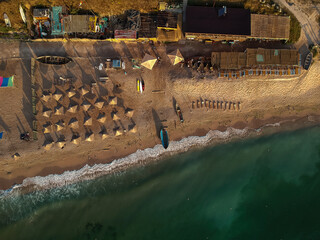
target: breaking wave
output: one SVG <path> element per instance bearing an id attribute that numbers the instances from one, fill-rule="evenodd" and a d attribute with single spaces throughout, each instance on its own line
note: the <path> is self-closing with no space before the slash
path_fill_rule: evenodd
<path id="1" fill-rule="evenodd" d="M 92 166 L 86 165 L 79 170 L 67 171 L 61 174 L 52 174 L 44 177 L 40 176 L 27 178 L 23 180 L 22 184 L 16 185 L 7 190 L 0 191 L 0 197 L 25 193 L 41 190 L 60 187 L 82 181 L 94 179 L 101 176 L 118 171 L 124 170 L 129 167 L 140 164 L 145 164 L 151 161 L 155 161 L 161 157 L 172 155 L 176 153 L 185 152 L 193 147 L 200 146 L 205 146 L 209 144 L 213 141 L 221 142 L 222 141 L 226 141 L 237 137 L 241 138 L 247 136 L 251 129 L 247 128 L 241 129 L 237 129 L 229 127 L 226 131 L 211 130 L 204 136 L 191 136 L 184 138 L 179 141 L 170 141 L 169 147 L 165 149 L 159 144 L 151 148 L 147 148 L 143 150 L 139 150 L 123 158 L 118 159 L 106 164 L 96 164 Z M 258 132 L 256 129 L 252 132 Z"/>

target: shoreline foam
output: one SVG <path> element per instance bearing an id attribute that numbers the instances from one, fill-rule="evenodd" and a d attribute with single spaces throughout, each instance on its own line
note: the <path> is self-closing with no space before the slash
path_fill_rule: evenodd
<path id="1" fill-rule="evenodd" d="M 168 149 L 164 149 L 161 144 L 157 144 L 153 148 L 139 149 L 135 152 L 125 157 L 115 160 L 110 163 L 102 164 L 95 164 L 91 166 L 87 164 L 79 170 L 66 171 L 61 174 L 52 174 L 45 176 L 37 176 L 24 179 L 22 183 L 15 185 L 8 189 L 4 190 L 0 190 L 0 197 L 28 193 L 35 191 L 61 187 L 83 181 L 90 180 L 112 173 L 125 170 L 131 167 L 156 161 L 162 158 L 185 152 L 193 148 L 198 147 L 202 148 L 215 143 L 221 143 L 236 139 L 241 139 L 248 137 L 252 134 L 255 136 L 261 135 L 265 128 L 271 129 L 280 128 L 283 123 L 296 122 L 297 119 L 279 121 L 278 123 L 266 124 L 257 129 L 245 127 L 244 129 L 239 129 L 228 127 L 225 131 L 211 130 L 204 136 L 190 136 L 177 141 L 171 141 Z"/>

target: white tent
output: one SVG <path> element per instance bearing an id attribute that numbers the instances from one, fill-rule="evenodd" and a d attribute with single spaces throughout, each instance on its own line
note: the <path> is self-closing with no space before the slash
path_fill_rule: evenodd
<path id="1" fill-rule="evenodd" d="M 148 54 L 145 54 L 144 58 L 142 60 L 141 65 L 149 69 L 150 70 L 152 70 L 157 60 L 156 58 Z"/>
<path id="2" fill-rule="evenodd" d="M 72 118 L 69 123 L 69 127 L 75 129 L 79 128 L 79 123 L 77 119 L 76 118 Z"/>
<path id="3" fill-rule="evenodd" d="M 55 113 L 53 114 L 58 115 L 64 115 L 64 107 L 61 105 L 57 106 L 55 109 Z"/>
<path id="4" fill-rule="evenodd" d="M 175 65 L 183 61 L 184 61 L 184 59 L 180 51 L 178 50 L 180 49 L 177 49 L 172 52 L 168 54 L 168 56 L 170 60 L 170 62 L 174 65 Z"/>
<path id="5" fill-rule="evenodd" d="M 91 142 L 94 141 L 94 135 L 92 132 L 91 134 L 87 134 L 86 137 L 85 141 Z"/>
<path id="6" fill-rule="evenodd" d="M 97 119 L 98 121 L 99 122 L 103 124 L 103 122 L 104 124 L 107 118 L 105 114 L 104 113 L 100 113 Z"/>
<path id="7" fill-rule="evenodd" d="M 125 112 L 125 115 L 130 118 L 134 117 L 133 116 L 134 110 L 132 109 L 127 108 Z"/>
<path id="8" fill-rule="evenodd" d="M 109 104 L 112 105 L 117 105 L 117 101 L 118 101 L 117 97 L 109 97 Z"/>
<path id="9" fill-rule="evenodd" d="M 90 117 L 85 117 L 84 121 L 84 125 L 87 126 L 91 126 L 92 124 L 92 118 Z"/>
<path id="10" fill-rule="evenodd" d="M 81 105 L 84 111 L 87 111 L 91 106 L 91 104 L 87 101 L 85 99 Z"/>
<path id="11" fill-rule="evenodd" d="M 63 94 L 59 91 L 58 90 L 53 94 L 53 98 L 57 101 L 58 101 L 62 98 Z"/>

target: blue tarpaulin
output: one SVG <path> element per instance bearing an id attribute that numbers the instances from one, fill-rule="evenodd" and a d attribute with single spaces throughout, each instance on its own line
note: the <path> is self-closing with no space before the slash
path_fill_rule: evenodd
<path id="1" fill-rule="evenodd" d="M 3 132 L 0 132 L 0 139 L 4 138 L 3 137 Z"/>

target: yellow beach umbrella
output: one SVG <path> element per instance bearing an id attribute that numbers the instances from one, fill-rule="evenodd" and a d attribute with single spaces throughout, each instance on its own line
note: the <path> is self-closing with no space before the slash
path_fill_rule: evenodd
<path id="1" fill-rule="evenodd" d="M 177 49 L 172 52 L 168 54 L 168 56 L 170 60 L 170 62 L 174 65 L 175 65 L 183 61 L 184 61 L 184 59 L 179 49 Z"/>
<path id="2" fill-rule="evenodd" d="M 152 70 L 157 60 L 156 58 L 148 54 L 145 54 L 144 58 L 142 60 L 141 65 L 145 67 L 150 70 Z"/>

